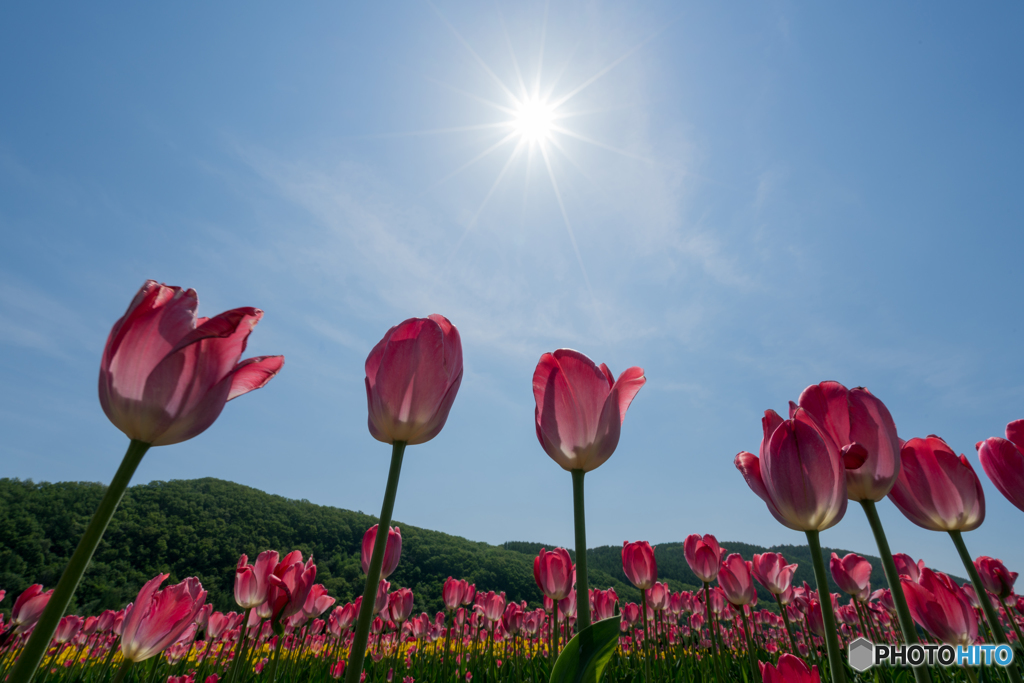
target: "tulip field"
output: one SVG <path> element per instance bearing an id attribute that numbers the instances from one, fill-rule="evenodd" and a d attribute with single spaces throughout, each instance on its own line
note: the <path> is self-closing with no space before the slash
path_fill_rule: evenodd
<path id="1" fill-rule="evenodd" d="M 284 366 L 283 355 L 240 360 L 248 337 L 263 312 L 243 307 L 209 318 L 196 318 L 196 292 L 147 281 L 110 333 L 100 366 L 99 401 L 109 420 L 130 438 L 126 455 L 55 588 L 34 584 L 15 598 L 10 615 L 0 622 L 0 680 L 12 682 L 217 683 L 326 681 L 425 682 L 698 681 L 702 682 L 989 681 L 1022 682 L 1024 599 L 1013 592 L 1017 575 L 996 558 L 971 556 L 964 535 L 986 521 L 984 490 L 970 462 L 937 436 L 901 439 L 886 405 L 869 391 L 826 381 L 806 387 L 785 417 L 767 409 L 758 453 L 740 452 L 722 474 L 744 482 L 780 524 L 807 537 L 816 584 L 793 585 L 796 566 L 780 554 L 731 555 L 712 535 L 689 534 L 683 545 L 686 562 L 703 588 L 675 593 L 659 580 L 654 550 L 646 540 L 622 543 L 622 573 L 641 594 L 640 602 L 622 602 L 613 590 L 588 585 L 584 479 L 614 455 L 631 402 L 647 381 L 642 367 L 628 368 L 618 376 L 576 350 L 562 349 L 541 355 L 533 376 L 538 445 L 572 478 L 576 562 L 565 548 L 540 549 L 532 568 L 538 591 L 532 606 L 453 576 L 441 588 L 445 610 L 414 615 L 414 591 L 388 582 L 402 560 L 402 534 L 391 522 L 405 449 L 439 436 L 463 379 L 462 342 L 456 327 L 441 315 L 409 319 L 387 331 L 365 362 L 369 434 L 392 448 L 379 523 L 366 530 L 361 546 L 362 595 L 342 605 L 318 582 L 314 559 L 272 549 L 238 560 L 233 581 L 237 611 L 215 613 L 198 578 L 164 586 L 169 574 L 158 574 L 140 587 L 135 601 L 118 611 L 77 615 L 65 613 L 134 472 L 149 449 L 194 438 L 212 426 L 228 401 L 266 385 Z M 890 548 L 875 505 L 887 499 L 913 523 L 955 546 L 970 580 L 964 584 Z M 1008 424 L 1005 436 L 978 441 L 979 457 L 987 477 L 1005 497 L 1024 512 L 1024 419 Z M 870 562 L 857 555 L 823 557 L 819 536 L 842 520 L 852 502 L 862 508 L 877 544 L 888 587 L 870 586 Z M 949 654 L 957 660 L 931 666 L 873 665 L 863 647 Z M 757 584 L 774 597 L 772 603 L 757 605 Z M 829 575 L 842 592 L 828 591 Z M 988 652 L 989 662 L 966 655 Z"/>

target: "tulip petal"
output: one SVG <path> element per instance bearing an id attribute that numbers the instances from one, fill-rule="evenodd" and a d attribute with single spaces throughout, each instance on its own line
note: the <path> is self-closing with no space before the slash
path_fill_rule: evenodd
<path id="1" fill-rule="evenodd" d="M 620 417 L 620 423 L 624 421 L 628 409 L 636 395 L 646 382 L 646 378 L 643 369 L 639 367 L 630 367 L 621 374 L 613 386 L 613 391 L 617 391 L 618 405 L 618 410 Z M 610 376 L 606 367 L 602 364 L 602 368 Z"/>
<path id="2" fill-rule="evenodd" d="M 1011 441 L 997 437 L 992 437 L 980 443 L 978 450 L 980 460 L 983 468 L 989 478 L 999 491 L 1015 506 L 1024 511 L 1024 453 Z M 1007 433 L 1011 431 L 1008 426 Z"/>
<path id="3" fill-rule="evenodd" d="M 284 364 L 284 356 L 266 356 L 249 358 L 240 362 L 231 373 L 231 381 L 227 399 L 229 401 L 251 391 L 261 388 L 280 371 Z"/>

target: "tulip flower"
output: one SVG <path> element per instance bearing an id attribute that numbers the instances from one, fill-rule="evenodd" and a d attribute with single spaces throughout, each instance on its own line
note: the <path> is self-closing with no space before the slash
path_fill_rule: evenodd
<path id="1" fill-rule="evenodd" d="M 19 595 L 14 603 L 11 615 L 11 624 L 14 628 L 14 633 L 23 633 L 28 631 L 36 625 L 52 596 L 54 589 L 44 592 L 42 584 L 33 584 Z"/>
<path id="2" fill-rule="evenodd" d="M 408 588 L 401 588 L 391 594 L 388 599 L 388 603 L 391 619 L 398 624 L 405 622 L 411 614 L 413 608 L 414 596 L 412 590 Z"/>
<path id="3" fill-rule="evenodd" d="M 1007 615 L 1008 621 L 1015 632 L 1018 642 L 1024 642 L 1024 635 L 1013 616 L 1010 608 L 1007 604 L 1007 599 L 1014 593 L 1014 584 L 1018 576 L 1018 572 L 1009 572 L 1000 560 L 986 556 L 982 556 L 974 560 L 974 564 L 984 589 L 993 595 Z"/>
<path id="4" fill-rule="evenodd" d="M 378 584 L 386 548 L 390 548 L 389 531 L 405 447 L 426 442 L 437 436 L 445 424 L 462 380 L 463 360 L 460 332 L 444 317 L 436 314 L 425 318 L 411 318 L 390 329 L 371 351 L 365 362 L 365 382 L 368 410 L 368 428 L 373 438 L 392 445 L 392 458 L 377 533 L 369 563 L 364 569 L 366 576 L 362 604 L 349 654 L 345 683 L 356 683 L 360 680 Z"/>
<path id="5" fill-rule="evenodd" d="M 268 550 L 260 553 L 254 565 L 249 565 L 247 555 L 241 554 L 236 570 L 234 593 L 237 604 L 244 609 L 251 609 L 265 602 L 270 585 L 269 578 L 278 564 L 279 554 L 275 551 Z"/>
<path id="6" fill-rule="evenodd" d="M 387 579 L 396 569 L 401 557 L 402 541 L 400 527 L 388 527 L 388 537 L 380 572 L 380 579 Z M 362 571 L 368 574 L 379 525 L 374 525 L 365 532 L 362 542 L 361 551 L 361 561 Z"/>
<path id="7" fill-rule="evenodd" d="M 563 548 L 556 548 L 550 552 L 543 547 L 534 561 L 533 569 L 535 581 L 543 594 L 554 601 L 564 600 L 572 589 L 575 576 L 574 567 L 568 552 Z"/>
<path id="8" fill-rule="evenodd" d="M 571 473 L 573 479 L 574 511 L 577 569 L 577 589 L 585 595 L 589 594 L 585 530 L 584 475 L 600 466 L 612 455 L 618 443 L 626 412 L 636 394 L 646 381 L 642 368 L 632 367 L 623 372 L 616 381 L 605 363 L 598 366 L 584 354 L 568 349 L 559 349 L 542 355 L 533 374 L 533 387 L 535 402 L 535 423 L 538 440 L 546 453 L 560 466 Z M 591 625 L 589 600 L 580 600 L 579 624 L 581 631 Z"/>
<path id="9" fill-rule="evenodd" d="M 763 435 L 759 457 L 747 452 L 740 452 L 733 462 L 753 492 L 765 502 L 770 512 L 780 523 L 794 530 L 804 531 L 810 547 L 816 582 L 821 592 L 825 637 L 833 683 L 845 681 L 842 659 L 830 597 L 827 591 L 827 577 L 821 556 L 819 532 L 838 523 L 845 514 L 847 503 L 845 468 L 856 463 L 865 454 L 855 449 L 844 456 L 831 437 L 826 434 L 813 416 L 800 406 L 791 403 L 790 420 L 784 420 L 772 410 L 766 410 L 762 421 Z"/>
<path id="10" fill-rule="evenodd" d="M 442 598 L 446 608 L 450 611 L 456 610 L 460 605 L 462 601 L 462 596 L 468 584 L 461 580 L 454 579 L 449 576 L 445 581 L 442 592 Z"/>
<path id="11" fill-rule="evenodd" d="M 323 584 L 315 584 L 310 589 L 302 608 L 302 612 L 309 618 L 315 618 L 320 616 L 334 605 L 337 599 L 327 595 L 328 589 Z"/>
<path id="12" fill-rule="evenodd" d="M 983 584 L 962 537 L 962 532 L 976 529 L 985 519 L 984 493 L 980 481 L 965 456 L 959 456 L 939 437 L 931 435 L 924 439 L 914 438 L 906 442 L 901 451 L 902 468 L 889 497 L 898 509 L 911 521 L 926 529 L 947 532 L 952 540 L 978 596 L 985 594 Z M 995 641 L 1000 644 L 1009 644 L 991 600 L 981 600 L 981 605 Z M 1006 669 L 1012 683 L 1023 683 L 1020 674 L 1014 666 Z"/>
<path id="13" fill-rule="evenodd" d="M 899 575 L 906 576 L 911 580 L 916 582 L 919 578 L 921 569 L 925 567 L 924 561 L 920 560 L 915 563 L 913 559 L 908 555 L 903 553 L 897 553 L 892 556 Z"/>
<path id="14" fill-rule="evenodd" d="M 976 444 L 982 466 L 988 477 L 1000 492 L 1017 508 L 1024 511 L 1024 420 L 1016 420 L 1008 424 L 1005 431 L 1006 439 L 992 437 Z"/>
<path id="15" fill-rule="evenodd" d="M 132 440 L 121 464 L 65 569 L 48 605 L 10 675 L 10 683 L 28 683 L 34 675 L 56 629 L 138 465 L 150 447 L 174 444 L 193 438 L 211 426 L 228 401 L 265 385 L 283 367 L 283 356 L 256 357 L 240 361 L 250 333 L 264 313 L 256 308 L 237 308 L 210 318 L 196 318 L 197 292 L 163 285 L 150 280 L 141 287 L 124 315 L 114 325 L 108 337 L 101 360 L 98 387 L 100 405 L 111 422 Z"/>
<path id="16" fill-rule="evenodd" d="M 753 577 L 775 596 L 783 595 L 790 588 L 793 576 L 798 567 L 796 563 L 788 564 L 784 557 L 779 553 L 770 552 L 762 554 L 754 554 L 751 569 Z"/>
<path id="17" fill-rule="evenodd" d="M 889 497 L 901 512 L 912 522 L 926 529 L 938 531 L 969 531 L 975 529 L 984 521 L 985 509 L 984 493 L 979 480 L 970 464 L 963 455 L 959 456 L 939 437 L 933 435 L 924 439 L 915 438 L 906 442 L 901 452 L 902 468 Z"/>
<path id="18" fill-rule="evenodd" d="M 856 600 L 864 603 L 870 596 L 870 578 L 872 567 L 868 561 L 855 553 L 851 553 L 841 558 L 833 551 L 830 562 L 830 571 L 837 586 Z"/>
<path id="19" fill-rule="evenodd" d="M 624 542 L 622 553 L 623 570 L 630 582 L 641 591 L 641 605 L 644 623 L 647 624 L 647 591 L 653 587 L 657 577 L 657 568 L 653 547 L 646 541 L 638 541 L 636 542 Z M 650 681 L 649 664 L 645 656 L 645 679 Z M 644 643 L 646 648 L 646 637 Z"/>
<path id="20" fill-rule="evenodd" d="M 805 661 L 794 655 L 786 653 L 781 655 L 776 666 L 769 663 L 759 662 L 762 683 L 820 683 L 820 677 L 817 666 L 812 666 L 809 670 Z"/>
<path id="21" fill-rule="evenodd" d="M 725 550 L 721 548 L 713 535 L 708 534 L 702 537 L 696 534 L 691 534 L 683 542 L 684 556 L 690 568 L 699 580 L 705 583 L 710 583 L 717 577 Z"/>
<path id="22" fill-rule="evenodd" d="M 733 553 L 723 561 L 717 574 L 720 587 L 729 603 L 735 606 L 741 607 L 740 611 L 744 624 L 744 631 L 747 643 L 747 650 L 752 679 L 756 676 L 758 670 L 750 635 L 750 629 L 746 612 L 742 607 L 756 601 L 756 591 L 751 573 L 751 563 L 743 560 L 739 554 Z"/>
<path id="23" fill-rule="evenodd" d="M 59 644 L 66 644 L 74 638 L 83 627 L 84 621 L 82 617 L 75 615 L 68 615 L 63 617 L 60 621 L 54 636 L 54 641 Z"/>
<path id="24" fill-rule="evenodd" d="M 885 497 L 895 485 L 901 466 L 901 443 L 893 420 L 886 406 L 865 388 L 848 389 L 838 382 L 827 381 L 807 388 L 800 396 L 799 405 L 813 417 L 823 433 L 840 449 L 844 460 L 848 498 L 861 504 L 875 537 L 887 582 L 894 587 L 898 617 L 909 644 L 917 643 L 916 631 L 902 592 L 888 542 L 874 503 Z M 931 679 L 925 669 L 914 670 L 918 683 L 926 683 Z"/>
<path id="25" fill-rule="evenodd" d="M 178 584 L 159 590 L 159 586 L 168 578 L 169 574 L 160 574 L 146 583 L 140 591 L 125 619 L 121 637 L 121 651 L 126 660 L 137 663 L 159 654 L 178 639 L 193 623 L 203 606 L 207 595 L 197 578 L 191 576 Z"/>
<path id="26" fill-rule="evenodd" d="M 284 557 L 267 577 L 269 585 L 267 596 L 267 603 L 271 609 L 271 618 L 275 624 L 279 624 L 302 610 L 314 582 L 316 574 L 316 567 L 311 558 L 303 564 L 301 551 L 295 550 Z M 280 630 L 275 626 L 275 631 Z"/>
<path id="27" fill-rule="evenodd" d="M 949 580 L 945 580 L 930 569 L 924 568 L 921 573 L 919 582 L 902 580 L 905 594 L 915 621 L 940 641 L 953 645 L 971 645 L 978 639 L 978 623 L 974 610 L 961 590 Z"/>

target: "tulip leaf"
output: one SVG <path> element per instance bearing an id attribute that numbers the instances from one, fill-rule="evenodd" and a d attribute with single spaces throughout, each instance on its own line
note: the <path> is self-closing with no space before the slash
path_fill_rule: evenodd
<path id="1" fill-rule="evenodd" d="M 581 631 L 567 643 L 555 663 L 548 683 L 597 683 L 600 679 L 615 651 L 620 633 L 620 617 L 616 616 L 595 623 Z"/>

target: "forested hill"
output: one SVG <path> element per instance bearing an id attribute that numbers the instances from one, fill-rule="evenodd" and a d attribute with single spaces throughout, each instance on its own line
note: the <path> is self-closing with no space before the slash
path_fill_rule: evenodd
<path id="1" fill-rule="evenodd" d="M 318 579 L 341 604 L 361 593 L 363 582 L 359 557 L 362 534 L 377 520 L 365 514 L 288 499 L 226 481 L 211 479 L 154 482 L 129 488 L 80 586 L 71 610 L 83 615 L 120 607 L 133 600 L 143 583 L 158 573 L 169 572 L 173 582 L 196 575 L 209 592 L 208 600 L 221 610 L 234 609 L 233 590 L 234 566 L 243 552 L 253 559 L 263 550 L 276 549 L 283 554 L 296 548 L 316 559 Z M 106 488 L 98 483 L 38 483 L 0 478 L 0 588 L 7 591 L 0 608 L 8 615 L 14 599 L 32 582 L 53 588 Z M 481 590 L 504 591 L 510 599 L 539 604 L 542 597 L 533 580 L 532 563 L 541 543 L 511 542 L 496 546 L 396 522 L 402 528 L 403 550 L 398 570 L 390 577 L 393 587 L 412 587 L 417 609 L 432 613 L 442 608 L 441 587 L 447 576 L 469 579 Z M 639 592 L 629 585 L 621 568 L 621 547 L 603 546 L 589 550 L 591 588 L 614 588 L 624 601 L 639 601 Z M 660 578 L 676 590 L 697 588 L 697 581 L 685 562 L 681 542 L 660 544 L 655 551 Z M 770 548 L 801 564 L 796 580 L 814 583 L 807 546 L 783 546 Z M 729 552 L 738 552 L 745 558 L 770 549 L 742 543 L 722 542 Z M 878 559 L 869 557 L 874 567 L 872 586 L 885 586 Z M 762 589 L 760 600 L 771 599 Z M 692 529 L 680 529 L 681 538 Z"/>

